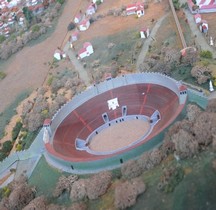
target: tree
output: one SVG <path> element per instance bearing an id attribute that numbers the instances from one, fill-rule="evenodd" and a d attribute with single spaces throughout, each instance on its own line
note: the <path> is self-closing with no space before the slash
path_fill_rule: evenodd
<path id="1" fill-rule="evenodd" d="M 23 210 L 45 210 L 46 208 L 47 202 L 44 196 L 39 196 L 41 197 L 38 197 L 32 200 L 28 205 L 23 208 Z"/>
<path id="2" fill-rule="evenodd" d="M 202 112 L 197 118 L 193 126 L 192 130 L 195 137 L 199 144 L 205 146 L 209 145 L 212 141 L 213 137 L 213 135 L 216 135 L 216 126 L 215 128 L 216 122 L 216 113 L 214 113 Z"/>
<path id="3" fill-rule="evenodd" d="M 204 58 L 212 59 L 212 53 L 211 52 L 207 50 L 204 50 L 200 52 L 200 56 Z"/>
<path id="4" fill-rule="evenodd" d="M 76 175 L 71 175 L 67 177 L 63 175 L 60 177 L 59 178 L 59 179 L 57 183 L 54 191 L 53 194 L 54 197 L 58 197 L 65 191 L 70 192 L 72 186 L 75 181 L 78 180 L 78 176 Z"/>
<path id="5" fill-rule="evenodd" d="M 72 200 L 73 201 L 77 201 L 85 199 L 87 197 L 86 186 L 86 180 L 84 179 L 80 179 L 76 181 L 75 181 L 72 186 L 71 190 L 70 197 Z"/>
<path id="6" fill-rule="evenodd" d="M 3 143 L 2 150 L 3 153 L 8 154 L 11 150 L 13 146 L 11 141 L 7 141 Z"/>
<path id="7" fill-rule="evenodd" d="M 86 185 L 87 195 L 90 200 L 95 199 L 96 199 L 100 196 L 106 193 L 107 190 L 111 182 L 112 176 L 111 172 L 107 171 L 104 171 L 94 175 L 91 177 L 86 181 Z"/>
<path id="8" fill-rule="evenodd" d="M 194 76 L 197 80 L 198 84 L 202 84 L 206 82 L 207 82 L 207 80 L 211 78 L 211 71 L 208 67 L 200 65 L 197 65 L 193 67 L 191 71 L 191 74 L 193 78 Z"/>
<path id="9" fill-rule="evenodd" d="M 22 10 L 25 17 L 28 23 L 31 24 L 31 23 L 33 19 L 33 14 L 31 10 L 30 11 L 28 7 L 23 7 L 23 9 Z"/>
<path id="10" fill-rule="evenodd" d="M 173 5 L 175 9 L 175 10 L 179 10 L 180 8 L 180 4 L 179 0 L 171 0 L 173 1 Z"/>
<path id="11" fill-rule="evenodd" d="M 73 30 L 76 26 L 73 22 L 70 22 L 67 27 L 68 32 L 69 31 Z"/>
<path id="12" fill-rule="evenodd" d="M 175 146 L 176 154 L 182 159 L 189 157 L 191 157 L 196 154 L 198 153 L 199 147 L 198 143 L 192 134 L 182 129 L 180 129 L 177 133 L 173 135 L 172 140 L 174 142 Z"/>
<path id="13" fill-rule="evenodd" d="M 140 166 L 136 161 L 137 160 L 130 160 L 128 161 L 122 165 L 121 170 L 122 175 L 125 179 L 129 179 L 137 177 L 142 174 L 142 168 Z"/>
<path id="14" fill-rule="evenodd" d="M 201 110 L 198 106 L 193 104 L 189 104 L 187 107 L 187 116 L 188 120 L 194 122 L 199 115 L 201 114 Z"/>
<path id="15" fill-rule="evenodd" d="M 146 189 L 146 187 L 141 178 L 136 178 L 129 181 L 128 181 L 118 184 L 115 189 L 115 207 L 118 209 L 124 209 L 128 207 L 132 206 L 136 203 L 136 199 L 138 195 L 143 193 Z"/>

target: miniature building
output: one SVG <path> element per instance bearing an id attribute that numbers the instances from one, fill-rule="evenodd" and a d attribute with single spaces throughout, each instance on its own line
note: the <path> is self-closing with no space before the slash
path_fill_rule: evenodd
<path id="1" fill-rule="evenodd" d="M 196 24 L 201 23 L 201 19 L 202 21 L 201 16 L 200 14 L 196 14 L 195 16 L 194 14 L 194 19 Z"/>
<path id="2" fill-rule="evenodd" d="M 137 4 L 132 4 L 127 6 L 126 10 L 126 14 L 129 15 L 135 14 L 139 17 L 143 16 L 144 14 L 144 4 L 139 2 L 135 3 Z"/>
<path id="3" fill-rule="evenodd" d="M 62 51 L 60 49 L 56 49 L 54 53 L 54 58 L 58 60 L 60 60 L 66 57 L 66 54 Z"/>
<path id="4" fill-rule="evenodd" d="M 140 34 L 141 38 L 147 38 L 148 37 L 150 33 L 149 32 L 149 28 L 145 27 L 140 30 Z"/>
<path id="5" fill-rule="evenodd" d="M 90 25 L 90 23 L 89 19 L 84 19 L 84 20 L 80 22 L 79 26 L 79 30 L 82 31 L 84 31 L 88 29 Z"/>
<path id="6" fill-rule="evenodd" d="M 70 42 L 74 42 L 78 40 L 78 31 L 74 31 L 76 32 L 73 32 L 70 38 Z"/>
<path id="7" fill-rule="evenodd" d="M 96 13 L 97 8 L 97 4 L 93 3 L 91 3 L 88 7 L 86 11 L 87 16 L 88 15 L 91 15 L 95 13 Z"/>
<path id="8" fill-rule="evenodd" d="M 81 59 L 85 57 L 89 56 L 94 52 L 92 44 L 90 42 L 86 42 L 83 44 L 83 48 L 80 49 L 78 53 L 78 59 Z"/>
<path id="9" fill-rule="evenodd" d="M 208 31 L 208 25 L 207 21 L 203 20 L 201 21 L 203 22 L 201 22 L 199 27 L 201 32 L 203 33 L 207 33 Z"/>
<path id="10" fill-rule="evenodd" d="M 75 17 L 74 19 L 74 23 L 77 24 L 82 20 L 82 16 L 79 12 Z"/>

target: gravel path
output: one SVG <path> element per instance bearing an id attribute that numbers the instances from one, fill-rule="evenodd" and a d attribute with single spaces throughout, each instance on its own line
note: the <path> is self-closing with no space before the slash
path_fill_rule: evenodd
<path id="1" fill-rule="evenodd" d="M 69 43 L 66 43 L 65 47 L 64 48 L 64 52 L 66 52 L 66 53 L 69 57 L 76 70 L 79 72 L 79 77 L 83 80 L 87 87 L 88 86 L 90 85 L 89 77 L 87 71 L 87 69 L 84 69 L 83 65 L 80 62 L 76 57 L 75 54 L 75 52 L 69 48 Z"/>
<path id="2" fill-rule="evenodd" d="M 131 121 L 127 121 L 119 123 L 108 128 L 102 131 L 92 139 L 89 146 L 91 150 L 99 152 L 107 152 L 117 150 L 121 148 L 125 147 L 131 144 L 135 141 L 139 139 L 150 130 L 150 125 L 148 122 L 141 120 L 129 120 Z"/>
<path id="3" fill-rule="evenodd" d="M 163 17 L 158 20 L 153 28 L 150 32 L 150 36 L 145 40 L 143 46 L 139 55 L 137 59 L 136 68 L 139 73 L 140 71 L 140 66 L 142 65 L 149 48 L 150 45 L 157 33 L 157 32 L 165 18 L 168 16 L 168 12 L 167 14 L 163 16 Z"/>

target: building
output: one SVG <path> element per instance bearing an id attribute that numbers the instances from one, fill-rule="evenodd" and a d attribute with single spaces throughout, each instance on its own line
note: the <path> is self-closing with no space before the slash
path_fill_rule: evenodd
<path id="1" fill-rule="evenodd" d="M 82 16 L 81 13 L 80 13 L 76 14 L 76 15 L 74 19 L 74 23 L 77 24 L 82 20 Z"/>
<path id="2" fill-rule="evenodd" d="M 96 13 L 97 8 L 97 4 L 95 3 L 91 3 L 88 7 L 86 11 L 86 15 L 91 15 L 95 13 Z"/>
<path id="3" fill-rule="evenodd" d="M 81 21 L 78 26 L 80 31 L 84 31 L 88 29 L 90 25 L 90 23 L 89 19 L 85 19 Z"/>
<path id="4" fill-rule="evenodd" d="M 196 24 L 201 23 L 201 21 L 202 19 L 200 14 L 196 14 L 195 16 L 194 14 L 194 19 Z"/>
<path id="5" fill-rule="evenodd" d="M 148 38 L 150 34 L 149 28 L 145 27 L 140 30 L 140 34 L 141 38 Z"/>
<path id="6" fill-rule="evenodd" d="M 129 15 L 135 14 L 139 17 L 143 16 L 144 14 L 144 4 L 140 2 L 136 2 L 138 3 L 132 4 L 127 6 L 126 10 L 126 14 Z"/>
<path id="7" fill-rule="evenodd" d="M 208 24 L 206 20 L 202 20 L 199 26 L 200 31 L 203 33 L 207 33 L 208 31 Z"/>
<path id="8" fill-rule="evenodd" d="M 81 59 L 85 57 L 89 56 L 94 53 L 93 47 L 91 43 L 90 42 L 86 42 L 83 44 L 83 48 L 80 49 L 78 53 L 78 59 Z"/>

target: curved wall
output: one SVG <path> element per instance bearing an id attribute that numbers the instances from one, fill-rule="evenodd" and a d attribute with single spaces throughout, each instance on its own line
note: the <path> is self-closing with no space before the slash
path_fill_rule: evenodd
<path id="1" fill-rule="evenodd" d="M 47 151 L 47 155 L 61 162 L 66 160 L 67 164 L 78 162 L 90 162 L 98 161 L 101 159 L 113 159 L 113 156 L 120 156 L 124 153 L 131 153 L 130 150 L 135 150 L 140 146 L 148 141 L 160 133 L 165 128 L 176 118 L 183 108 L 186 101 L 186 95 L 180 95 L 180 83 L 169 77 L 156 73 L 143 73 L 141 74 L 135 74 L 127 75 L 103 82 L 87 90 L 62 107 L 52 119 L 51 130 L 53 135 L 50 142 L 46 145 Z M 150 116 L 153 112 L 153 110 L 159 110 L 162 119 L 156 125 L 150 135 L 141 142 L 125 150 L 112 155 L 105 155 L 99 156 L 90 154 L 85 151 L 78 151 L 75 147 L 75 140 L 80 133 L 82 134 L 81 138 L 85 140 L 89 134 L 104 123 L 102 115 L 105 111 L 108 115 L 110 120 L 117 118 L 122 116 L 121 106 L 127 106 L 127 115 L 140 114 Z M 113 111 L 108 109 L 107 100 L 109 100 L 117 97 L 120 107 Z"/>

